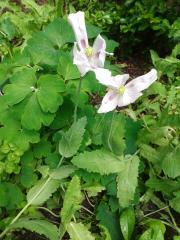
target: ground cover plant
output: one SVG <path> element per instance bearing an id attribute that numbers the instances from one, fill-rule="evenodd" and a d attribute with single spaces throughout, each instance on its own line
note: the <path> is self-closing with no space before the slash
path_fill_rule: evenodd
<path id="1" fill-rule="evenodd" d="M 80 12 L 57 18 L 57 9 L 63 10 L 62 5 L 55 6 L 52 10 L 52 19 L 43 20 L 42 16 L 38 17 L 39 21 L 33 30 L 20 33 L 21 44 L 13 44 L 14 37 L 13 32 L 17 27 L 12 16 L 4 17 L 0 30 L 3 34 L 2 41 L 7 51 L 1 53 L 0 76 L 1 93 L 0 101 L 0 239 L 40 239 L 70 239 L 74 240 L 95 239 L 109 240 L 128 239 L 148 240 L 179 239 L 180 173 L 179 157 L 180 153 L 179 138 L 180 119 L 179 115 L 180 99 L 179 76 L 180 62 L 179 58 L 180 50 L 179 44 L 174 44 L 172 51 L 167 57 L 161 58 L 155 51 L 151 49 L 152 64 L 142 76 L 131 76 L 123 73 L 123 67 L 117 64 L 115 58 L 112 54 L 118 46 L 117 41 L 106 38 L 99 27 L 84 22 L 84 13 Z M 178 19 L 171 29 L 172 38 L 179 39 Z M 27 1 L 33 8 L 46 9 L 45 4 L 41 7 L 32 1 Z M 36 23 L 36 14 L 31 12 L 26 14 Z"/>

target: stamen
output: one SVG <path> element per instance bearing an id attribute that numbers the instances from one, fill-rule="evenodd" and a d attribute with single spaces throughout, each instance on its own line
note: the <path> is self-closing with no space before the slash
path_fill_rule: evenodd
<path id="1" fill-rule="evenodd" d="M 92 57 L 94 53 L 93 52 L 93 48 L 92 47 L 88 47 L 85 49 L 85 53 L 87 57 Z"/>
<path id="2" fill-rule="evenodd" d="M 124 85 L 122 85 L 117 89 L 117 93 L 121 95 L 125 92 L 125 88 Z"/>

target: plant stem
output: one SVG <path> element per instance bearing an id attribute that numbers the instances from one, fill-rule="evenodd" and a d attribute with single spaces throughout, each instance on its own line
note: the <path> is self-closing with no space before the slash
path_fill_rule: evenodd
<path id="1" fill-rule="evenodd" d="M 9 226 L 10 226 L 16 222 L 25 211 L 25 210 L 29 209 L 28 208 L 39 195 L 45 188 L 48 183 L 52 178 L 49 176 L 45 182 L 37 193 L 31 200 L 31 201 L 27 203 L 24 207 L 16 216 L 11 222 L 7 228 L 0 234 L 0 240 L 9 230 Z M 64 158 L 63 156 L 62 156 L 57 166 L 57 168 L 60 166 Z"/>
<path id="2" fill-rule="evenodd" d="M 74 124 L 77 120 L 77 110 L 79 102 L 79 98 L 81 87 L 82 82 L 82 78 L 80 76 L 80 78 L 77 90 L 76 98 L 76 102 L 74 112 Z"/>

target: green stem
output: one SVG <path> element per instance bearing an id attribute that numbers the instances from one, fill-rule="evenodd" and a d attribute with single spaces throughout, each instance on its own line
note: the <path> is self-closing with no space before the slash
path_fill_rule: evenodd
<path id="1" fill-rule="evenodd" d="M 32 198 L 30 202 L 27 203 L 24 207 L 16 216 L 11 222 L 7 228 L 0 234 L 0 240 L 9 230 L 9 226 L 10 226 L 16 222 L 25 211 L 25 210 L 29 209 L 28 208 L 39 195 L 45 188 L 48 183 L 52 178 L 51 179 L 50 175 L 43 185 L 39 190 L 36 195 Z M 57 168 L 60 166 L 64 158 L 63 156 L 62 156 L 57 166 Z"/>
<path id="2" fill-rule="evenodd" d="M 77 120 L 77 110 L 79 103 L 79 98 L 81 87 L 82 82 L 82 78 L 80 78 L 77 90 L 76 98 L 76 102 L 74 112 L 74 124 Z"/>
<path id="3" fill-rule="evenodd" d="M 112 115 L 111 124 L 110 125 L 110 129 L 107 142 L 108 142 L 108 146 L 111 152 L 113 152 L 113 151 L 110 141 L 111 136 L 112 132 L 112 124 L 114 119 L 115 111 L 114 111 Z"/>

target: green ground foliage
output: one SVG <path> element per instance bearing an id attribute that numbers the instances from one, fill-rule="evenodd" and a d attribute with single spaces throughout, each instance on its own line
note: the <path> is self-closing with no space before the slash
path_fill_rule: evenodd
<path id="1" fill-rule="evenodd" d="M 17 1 L 0 1 L 0 87 L 3 94 L 0 99 L 0 239 L 10 240 L 23 239 L 24 230 L 34 232 L 45 239 L 98 240 L 178 240 L 180 232 L 179 226 L 180 202 L 180 78 L 180 43 L 180 20 L 178 16 L 178 1 L 125 1 L 120 4 L 115 1 L 50 1 L 41 5 L 32 0 L 22 0 L 21 4 Z M 106 41 L 108 51 L 120 50 L 124 43 L 129 54 L 141 43 L 142 49 L 152 60 L 151 65 L 158 70 L 158 79 L 143 95 L 136 103 L 113 113 L 98 114 L 99 97 L 103 96 L 106 89 L 96 81 L 95 76 L 91 71 L 83 77 L 78 101 L 77 89 L 80 77 L 79 71 L 73 63 L 71 52 L 75 40 L 73 31 L 67 21 L 67 14 L 75 9 L 86 11 L 88 36 L 90 42 L 100 33 L 109 35 Z M 114 72 L 121 74 L 124 70 L 117 65 L 112 65 L 121 55 L 107 58 L 106 66 Z M 152 33 L 152 45 L 146 42 L 145 37 Z M 166 44 L 168 49 L 162 50 Z M 96 102 L 92 101 L 95 96 Z"/>

